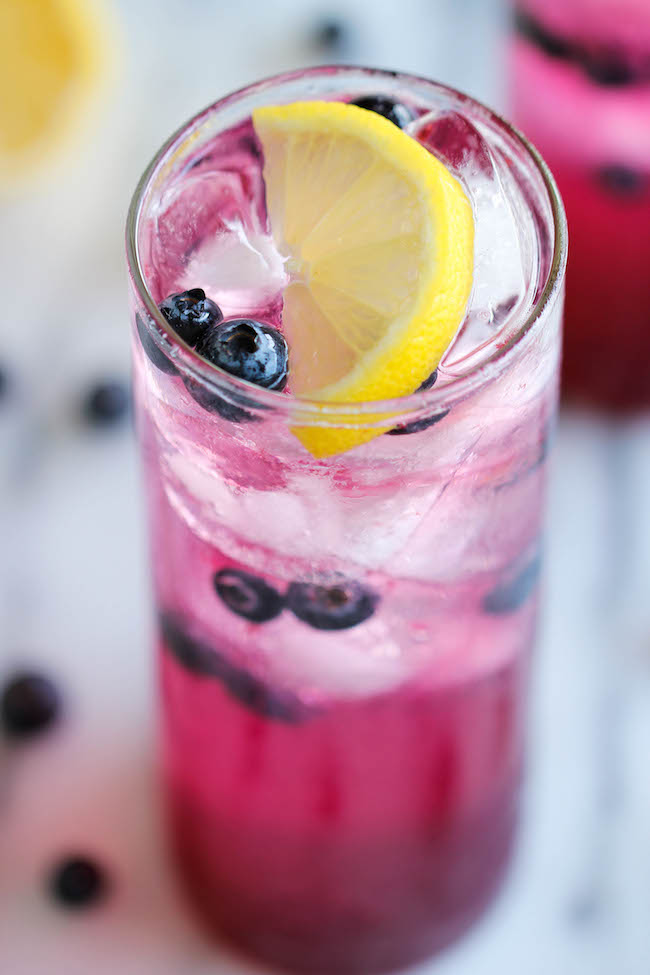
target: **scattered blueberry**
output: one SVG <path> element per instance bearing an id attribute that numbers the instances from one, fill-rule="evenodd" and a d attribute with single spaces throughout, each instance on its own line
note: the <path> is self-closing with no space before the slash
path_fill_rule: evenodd
<path id="1" fill-rule="evenodd" d="M 140 315 L 136 314 L 136 328 L 142 346 L 145 353 L 152 363 L 161 371 L 169 375 L 178 375 L 178 370 L 176 366 L 155 341 L 147 326 Z"/>
<path id="2" fill-rule="evenodd" d="M 90 389 L 86 395 L 82 405 L 83 416 L 89 424 L 99 427 L 111 426 L 116 424 L 128 414 L 130 406 L 130 391 L 128 386 L 125 382 L 118 380 L 106 380 L 98 383 Z"/>
<path id="3" fill-rule="evenodd" d="M 420 432 L 439 422 L 448 415 L 449 411 L 448 409 L 431 416 L 410 422 L 387 431 L 387 435 L 405 435 Z M 431 388 L 436 382 L 438 373 L 436 369 L 418 388 L 415 392 L 420 392 Z"/>
<path id="4" fill-rule="evenodd" d="M 59 714 L 61 705 L 59 693 L 51 681 L 38 673 L 24 672 L 15 675 L 3 688 L 0 698 L 0 719 L 6 735 L 16 738 L 24 738 L 32 736 L 43 731 L 55 721 Z"/>
<path id="5" fill-rule="evenodd" d="M 298 723 L 306 718 L 307 710 L 297 697 L 291 693 L 272 689 L 263 681 L 242 668 L 236 666 L 206 644 L 190 636 L 176 616 L 164 613 L 160 618 L 161 631 L 165 645 L 179 663 L 193 674 L 220 681 L 231 696 L 257 714 L 264 717 L 288 723 Z"/>
<path id="6" fill-rule="evenodd" d="M 355 100 L 351 103 L 357 106 L 376 113 L 388 119 L 400 128 L 405 128 L 414 118 L 414 114 L 408 107 L 385 96 L 381 95 L 375 95 L 371 96 L 365 96 Z"/>
<path id="7" fill-rule="evenodd" d="M 648 187 L 649 181 L 647 174 L 638 170 L 621 165 L 612 164 L 601 167 L 597 170 L 597 178 L 602 187 L 609 192 L 621 196 L 635 196 L 642 192 Z"/>
<path id="8" fill-rule="evenodd" d="M 332 18 L 328 18 L 320 22 L 316 27 L 313 33 L 313 39 L 315 46 L 321 49 L 329 51 L 338 49 L 346 42 L 348 34 L 347 26 L 341 21 Z"/>
<path id="9" fill-rule="evenodd" d="M 209 329 L 197 343 L 196 352 L 211 363 L 232 375 L 267 389 L 281 390 L 286 386 L 288 371 L 288 349 L 286 341 L 280 332 L 272 326 L 251 319 L 240 318 L 223 321 L 215 328 Z"/>
<path id="10" fill-rule="evenodd" d="M 369 619 L 374 613 L 379 600 L 376 594 L 355 581 L 346 581 L 342 580 L 329 586 L 303 582 L 292 582 L 289 586 L 285 597 L 287 606 L 300 620 L 317 629 L 333 631 L 353 627 Z"/>
<path id="11" fill-rule="evenodd" d="M 521 571 L 509 579 L 499 584 L 484 597 L 483 608 L 486 613 L 493 615 L 498 615 L 513 612 L 521 608 L 533 591 L 538 581 L 541 568 L 541 557 L 537 554 Z"/>
<path id="12" fill-rule="evenodd" d="M 209 328 L 223 320 L 223 315 L 218 305 L 206 296 L 204 290 L 200 288 L 194 288 L 183 292 L 170 295 L 160 303 L 159 307 L 162 314 L 177 334 L 192 347 L 196 345 Z"/>
<path id="13" fill-rule="evenodd" d="M 87 907 L 95 903 L 105 895 L 107 888 L 107 879 L 101 868 L 95 862 L 84 856 L 77 855 L 65 859 L 54 868 L 50 880 L 50 886 L 53 896 L 65 906 L 74 909 Z"/>
<path id="14" fill-rule="evenodd" d="M 262 579 L 242 570 L 229 568 L 216 572 L 213 578 L 214 588 L 221 599 L 230 610 L 240 616 L 257 623 L 266 622 L 278 616 L 283 608 L 283 600 L 279 593 Z"/>
<path id="15" fill-rule="evenodd" d="M 573 45 L 567 40 L 549 30 L 533 17 L 521 10 L 517 10 L 514 14 L 514 25 L 517 32 L 523 37 L 550 57 L 561 59 L 571 59 L 575 54 Z"/>

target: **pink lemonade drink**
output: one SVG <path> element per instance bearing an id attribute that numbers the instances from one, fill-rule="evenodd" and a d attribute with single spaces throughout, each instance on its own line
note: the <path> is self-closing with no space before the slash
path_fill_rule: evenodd
<path id="1" fill-rule="evenodd" d="M 322 68 L 279 77 L 230 96 L 195 118 L 163 148 L 143 177 L 129 214 L 128 249 L 132 288 L 135 391 L 148 497 L 162 705 L 164 771 L 172 844 L 189 893 L 206 924 L 255 956 L 296 971 L 369 973 L 404 965 L 439 950 L 462 934 L 491 902 L 507 866 L 517 819 L 525 734 L 527 669 L 535 629 L 546 458 L 556 405 L 566 233 L 561 205 L 545 165 L 507 124 L 467 97 L 422 79 L 362 69 Z M 436 371 L 411 395 L 385 402 L 326 403 L 295 395 L 302 375 L 288 297 L 295 269 L 274 236 L 264 147 L 251 117 L 254 109 L 310 100 L 356 102 L 391 119 L 458 177 L 474 216 L 473 287 L 461 324 Z M 355 281 L 379 269 L 378 294 L 404 272 L 396 242 L 382 248 L 370 215 L 361 226 L 376 262 L 357 268 L 358 254 L 345 253 Z M 317 446 L 331 436 L 342 448 L 324 454 Z M 326 165 L 315 150 L 302 166 Z"/>
<path id="2" fill-rule="evenodd" d="M 566 325 L 563 361 L 563 389 L 568 397 L 618 412 L 650 407 L 650 101 L 650 0 L 516 0 L 510 51 L 510 108 L 514 121 L 542 151 L 558 183 L 566 208 L 571 237 L 571 255 L 567 280 Z M 611 355 L 611 336 L 616 335 L 616 353 Z"/>

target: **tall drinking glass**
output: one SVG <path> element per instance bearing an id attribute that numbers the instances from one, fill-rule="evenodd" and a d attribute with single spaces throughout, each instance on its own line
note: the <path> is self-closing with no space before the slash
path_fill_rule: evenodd
<path id="1" fill-rule="evenodd" d="M 128 225 L 135 392 L 147 491 L 157 620 L 165 785 L 172 843 L 187 889 L 206 923 L 252 953 L 293 970 L 366 973 L 402 965 L 436 951 L 459 936 L 485 910 L 505 871 L 516 825 L 525 738 L 527 672 L 537 613 L 541 523 L 547 452 L 556 404 L 566 232 L 562 208 L 547 169 L 535 151 L 494 113 L 459 93 L 419 78 L 354 68 L 320 68 L 277 77 L 231 95 L 194 118 L 162 148 L 144 175 L 133 200 Z M 409 131 L 460 177 L 473 203 L 476 225 L 474 289 L 463 325 L 438 370 L 436 386 L 388 403 L 323 404 L 256 387 L 209 365 L 176 334 L 157 307 L 167 295 L 201 287 L 229 316 L 246 314 L 281 326 L 283 267 L 268 230 L 260 147 L 249 118 L 254 107 L 310 99 L 345 99 L 382 95 L 409 109 Z M 367 429 L 381 434 L 348 451 L 316 460 L 295 435 L 296 428 Z"/>
<path id="2" fill-rule="evenodd" d="M 556 178 L 565 204 L 571 235 L 571 258 L 568 273 L 562 391 L 570 398 L 618 412 L 650 407 L 650 96 L 650 0 L 515 0 L 509 62 L 510 110 L 514 120 L 543 153 Z"/>

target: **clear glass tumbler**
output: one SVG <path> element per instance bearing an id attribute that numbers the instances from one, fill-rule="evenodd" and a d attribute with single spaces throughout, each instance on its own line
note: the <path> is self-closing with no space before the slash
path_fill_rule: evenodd
<path id="1" fill-rule="evenodd" d="M 650 87 L 650 0 L 515 0 L 509 51 L 509 110 L 515 122 L 543 153 L 558 183 L 565 204 L 571 235 L 571 257 L 567 276 L 566 317 L 562 389 L 567 398 L 618 413 L 650 407 Z"/>
<path id="2" fill-rule="evenodd" d="M 356 68 L 320 68 L 274 78 L 227 97 L 193 119 L 162 148 L 144 175 L 133 200 L 128 223 L 135 394 L 147 492 L 157 620 L 165 785 L 172 843 L 188 891 L 208 925 L 255 955 L 293 970 L 366 973 L 398 967 L 435 952 L 456 938 L 481 914 L 500 884 L 515 832 L 525 739 L 527 670 L 535 630 L 546 458 L 556 405 L 566 231 L 562 207 L 547 169 L 535 151 L 499 117 L 467 97 L 424 79 Z M 390 403 L 322 404 L 255 387 L 210 366 L 175 334 L 157 307 L 162 298 L 195 284 L 209 292 L 213 249 L 236 224 L 257 255 L 250 265 L 237 261 L 215 297 L 227 312 L 258 307 L 281 322 L 282 297 L 254 278 L 271 264 L 259 150 L 249 120 L 254 106 L 310 99 L 346 99 L 379 94 L 410 106 L 413 134 L 458 173 L 474 202 L 477 230 L 475 287 L 461 332 L 439 367 L 436 386 Z M 315 460 L 293 433 L 296 426 L 375 430 L 379 435 L 342 454 Z"/>

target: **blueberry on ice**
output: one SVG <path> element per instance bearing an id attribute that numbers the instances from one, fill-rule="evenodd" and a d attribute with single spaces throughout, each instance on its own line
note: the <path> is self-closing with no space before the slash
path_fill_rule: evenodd
<path id="1" fill-rule="evenodd" d="M 278 616 L 283 608 L 283 600 L 279 593 L 261 578 L 239 569 L 228 568 L 217 571 L 213 578 L 214 587 L 220 598 L 231 611 L 244 618 L 257 623 L 266 622 Z"/>
<path id="2" fill-rule="evenodd" d="M 223 321 L 215 327 L 208 329 L 196 345 L 196 352 L 211 363 L 232 375 L 267 389 L 282 390 L 286 384 L 288 372 L 288 349 L 286 341 L 280 332 L 272 326 L 250 319 L 238 318 Z"/>
<path id="3" fill-rule="evenodd" d="M 105 894 L 107 886 L 106 876 L 100 866 L 92 860 L 84 856 L 72 856 L 64 860 L 55 867 L 50 878 L 50 886 L 53 896 L 62 904 L 69 908 L 77 909 L 87 907 L 95 903 Z"/>
<path id="4" fill-rule="evenodd" d="M 410 109 L 403 104 L 385 96 L 381 95 L 372 95 L 358 98 L 352 102 L 352 104 L 383 116 L 400 128 L 404 128 L 414 119 L 414 115 Z"/>
<path id="5" fill-rule="evenodd" d="M 316 629 L 333 631 L 353 627 L 369 619 L 374 613 L 379 600 L 376 594 L 355 581 L 349 580 L 334 583 L 328 586 L 314 583 L 302 582 L 293 582 L 289 585 L 285 599 L 287 607 L 302 621 Z"/>
<path id="6" fill-rule="evenodd" d="M 21 672 L 11 678 L 2 691 L 0 698 L 0 719 L 5 732 L 9 736 L 15 738 L 25 738 L 43 731 L 53 723 L 59 715 L 61 703 L 59 694 L 53 683 L 45 676 L 32 672 Z"/>
<path id="7" fill-rule="evenodd" d="M 222 320 L 223 315 L 218 305 L 206 296 L 204 290 L 200 288 L 194 288 L 183 292 L 170 295 L 160 303 L 159 307 L 161 312 L 173 329 L 185 342 L 194 347 L 209 328 Z"/>
<path id="8" fill-rule="evenodd" d="M 486 613 L 493 615 L 500 615 L 516 611 L 522 607 L 535 588 L 539 578 L 541 567 L 541 557 L 537 555 L 515 575 L 500 583 L 485 596 L 483 602 L 483 608 Z"/>

